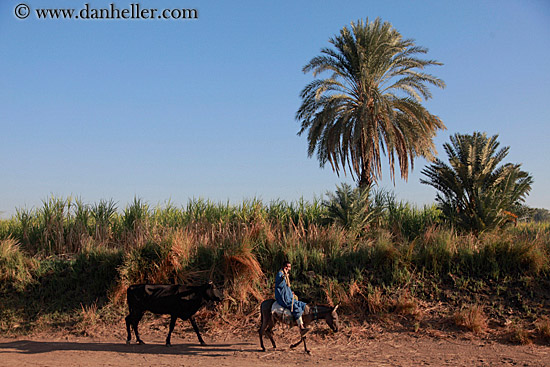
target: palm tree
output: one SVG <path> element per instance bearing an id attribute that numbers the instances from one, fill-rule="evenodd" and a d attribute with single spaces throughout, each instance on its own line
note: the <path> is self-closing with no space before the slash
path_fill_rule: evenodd
<path id="1" fill-rule="evenodd" d="M 325 222 L 332 224 L 337 224 L 358 234 L 376 220 L 381 214 L 381 196 L 377 193 L 372 194 L 371 188 L 352 188 L 348 183 L 342 183 L 341 186 L 337 186 L 335 193 L 327 192 L 328 199 L 323 201 L 322 205 L 326 209 L 326 213 L 323 218 Z"/>
<path id="2" fill-rule="evenodd" d="M 401 34 L 388 23 L 377 19 L 373 22 L 359 20 L 357 24 L 351 22 L 351 30 L 346 27 L 328 41 L 335 47 L 321 49 L 322 55 L 313 58 L 303 69 L 304 73 L 312 71 L 314 76 L 327 71 L 332 73 L 329 78 L 313 80 L 301 92 L 302 103 L 296 114 L 296 119 L 301 122 L 300 135 L 308 130 L 308 157 L 316 152 L 322 168 L 328 161 L 336 173 L 348 169 L 354 179 L 358 178 L 358 185 L 363 188 L 369 187 L 381 177 L 381 156 L 388 155 L 391 178 L 394 179 L 396 155 L 402 179 L 407 179 L 409 168 L 413 169 L 415 157 L 422 156 L 432 160 L 436 151 L 432 139 L 438 129 L 446 129 L 443 123 L 437 116 L 430 114 L 420 103 L 430 98 L 431 94 L 426 84 L 444 88 L 444 81 L 422 71 L 426 66 L 443 65 L 437 61 L 419 59 L 415 55 L 427 53 L 427 49 L 415 45 L 414 40 L 402 38 Z"/>
<path id="3" fill-rule="evenodd" d="M 500 226 L 516 217 L 513 212 L 514 208 L 518 208 L 530 191 L 533 180 L 528 173 L 520 170 L 521 165 L 508 163 L 498 166 L 508 154 L 510 147 L 505 147 L 499 150 L 498 134 L 488 138 L 485 133 L 474 132 L 473 136 L 456 134 L 450 138 L 451 142 L 443 145 L 449 159 L 450 166 L 438 159 L 421 172 L 429 179 L 420 182 L 432 186 L 438 190 L 436 198 L 444 214 L 452 223 L 465 230 L 470 230 L 476 233 Z"/>

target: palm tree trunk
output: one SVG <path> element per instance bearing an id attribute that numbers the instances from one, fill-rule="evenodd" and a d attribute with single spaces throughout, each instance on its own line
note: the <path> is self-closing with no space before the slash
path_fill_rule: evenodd
<path id="1" fill-rule="evenodd" d="M 361 171 L 358 183 L 358 187 L 361 189 L 365 189 L 371 186 L 373 182 L 373 179 L 371 169 L 370 160 L 362 160 L 361 165 Z M 366 145 L 363 141 L 362 146 Z"/>
<path id="2" fill-rule="evenodd" d="M 365 189 L 371 186 L 372 182 L 372 178 L 371 176 L 366 169 L 363 168 L 361 172 L 361 175 L 358 183 L 358 187 L 361 189 Z"/>
<path id="3" fill-rule="evenodd" d="M 362 196 L 363 190 L 368 190 L 371 186 L 373 182 L 373 179 L 368 170 L 363 167 L 361 172 L 361 176 L 358 185 L 361 194 Z M 367 212 L 370 211 L 370 199 L 367 198 L 366 203 L 365 202 Z"/>

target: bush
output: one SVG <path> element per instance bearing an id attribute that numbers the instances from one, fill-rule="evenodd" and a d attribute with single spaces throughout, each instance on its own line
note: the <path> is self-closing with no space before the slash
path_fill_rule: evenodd
<path id="1" fill-rule="evenodd" d="M 21 292 L 24 288 L 33 281 L 32 272 L 33 268 L 36 266 L 36 262 L 26 256 L 21 250 L 19 245 L 15 240 L 8 238 L 9 239 L 0 240 L 0 286 L 3 290 L 7 287 L 12 287 Z"/>

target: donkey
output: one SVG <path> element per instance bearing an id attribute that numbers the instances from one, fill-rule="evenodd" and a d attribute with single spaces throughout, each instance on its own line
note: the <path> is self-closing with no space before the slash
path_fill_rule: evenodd
<path id="1" fill-rule="evenodd" d="M 339 306 L 333 307 L 318 305 L 313 306 L 307 305 L 302 317 L 303 322 L 306 327 L 315 320 L 324 319 L 328 325 L 334 332 L 338 332 L 339 325 L 338 316 L 336 312 L 338 307 Z M 277 322 L 283 322 L 271 312 L 272 306 L 275 301 L 273 298 L 262 302 L 260 311 L 261 315 L 261 326 L 259 330 L 259 334 L 262 351 L 266 351 L 263 341 L 263 334 L 267 335 L 272 344 L 273 348 L 277 348 L 273 336 L 273 328 Z M 310 354 L 306 344 L 306 335 L 300 332 L 300 341 L 299 341 L 289 347 L 294 348 L 303 342 L 305 351 L 306 353 Z M 292 318 L 291 323 L 291 327 L 297 325 L 295 320 Z"/>

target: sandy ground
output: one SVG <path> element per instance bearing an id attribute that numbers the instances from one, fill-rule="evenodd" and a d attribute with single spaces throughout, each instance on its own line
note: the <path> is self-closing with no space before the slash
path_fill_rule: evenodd
<path id="1" fill-rule="evenodd" d="M 488 339 L 460 334 L 455 335 L 417 334 L 410 332 L 373 332 L 356 335 L 349 330 L 338 334 L 314 333 L 308 337 L 308 346 L 312 353 L 308 356 L 301 345 L 294 349 L 289 348 L 290 343 L 297 340 L 296 329 L 277 330 L 276 336 L 279 348 L 274 351 L 266 338 L 267 352 L 260 351 L 258 338 L 252 334 L 240 336 L 230 332 L 223 334 L 203 334 L 208 346 L 200 346 L 192 330 L 178 325 L 183 329 L 173 335 L 171 348 L 164 345 L 164 330 L 144 330 L 141 334 L 147 345 L 125 344 L 123 331 L 115 330 L 93 337 L 81 337 L 59 334 L 38 334 L 33 336 L 12 338 L 0 337 L 0 366 L 215 366 L 328 366 L 550 366 L 550 347 L 536 344 L 522 345 L 512 345 Z"/>

